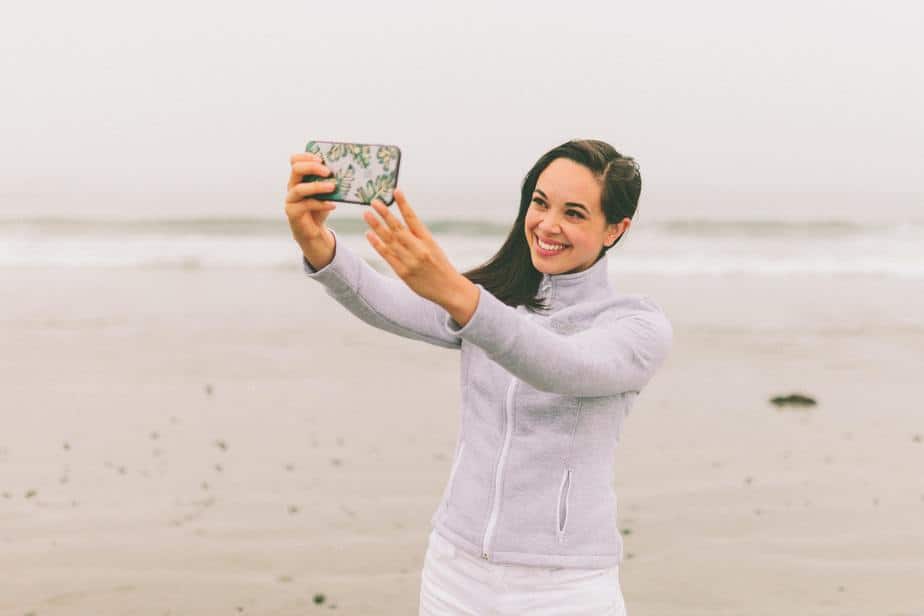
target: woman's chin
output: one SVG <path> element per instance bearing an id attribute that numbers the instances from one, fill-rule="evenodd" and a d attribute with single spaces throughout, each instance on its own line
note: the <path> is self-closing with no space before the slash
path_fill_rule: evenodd
<path id="1" fill-rule="evenodd" d="M 532 262 L 535 269 L 544 274 L 554 275 L 564 271 L 562 267 L 556 264 L 554 265 L 550 264 L 544 259 L 533 254 L 532 257 Z"/>

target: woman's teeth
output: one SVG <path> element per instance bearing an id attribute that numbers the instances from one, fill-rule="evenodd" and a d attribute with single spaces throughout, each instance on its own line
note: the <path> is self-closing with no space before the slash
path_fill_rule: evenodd
<path id="1" fill-rule="evenodd" d="M 557 251 L 566 248 L 566 245 L 556 244 L 547 244 L 537 237 L 536 237 L 538 245 L 544 250 L 549 251 Z"/>

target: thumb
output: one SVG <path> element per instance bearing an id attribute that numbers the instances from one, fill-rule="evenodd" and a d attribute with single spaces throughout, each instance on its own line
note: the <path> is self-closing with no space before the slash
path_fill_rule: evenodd
<path id="1" fill-rule="evenodd" d="M 316 215 L 315 220 L 318 225 L 322 225 L 326 220 L 334 209 L 336 209 L 336 206 L 333 202 L 327 201 L 324 202 L 325 208 L 321 210 L 318 210 Z"/>

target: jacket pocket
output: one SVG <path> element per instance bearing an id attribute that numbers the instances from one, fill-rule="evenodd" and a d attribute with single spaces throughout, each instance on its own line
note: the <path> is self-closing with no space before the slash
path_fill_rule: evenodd
<path id="1" fill-rule="evenodd" d="M 444 499 L 445 505 L 448 508 L 450 500 L 452 495 L 452 491 L 458 467 L 461 461 L 465 447 L 465 442 L 464 440 L 460 442 L 460 446 L 454 462 L 452 466 L 446 489 L 446 494 Z"/>
<path id="2" fill-rule="evenodd" d="M 556 519 L 557 521 L 556 532 L 559 543 L 563 543 L 565 530 L 567 525 L 569 499 L 572 481 L 572 469 L 566 468 L 563 474 L 559 494 Z"/>

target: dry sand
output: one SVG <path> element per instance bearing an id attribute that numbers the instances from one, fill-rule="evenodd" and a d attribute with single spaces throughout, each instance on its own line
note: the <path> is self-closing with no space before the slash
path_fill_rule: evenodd
<path id="1" fill-rule="evenodd" d="M 458 353 L 373 330 L 350 315 L 295 267 L 288 271 L 3 270 L 0 275 L 0 615 L 416 614 L 419 579 L 429 522 L 449 471 L 459 412 Z M 628 277 L 619 280 L 620 290 L 648 294 L 665 307 L 675 327 L 672 356 L 636 402 L 618 451 L 616 485 L 628 556 L 622 567 L 623 592 L 631 615 L 924 615 L 924 323 L 924 286 L 918 281 L 861 277 Z M 777 410 L 767 399 L 794 391 L 814 396 L 820 404 L 811 409 Z"/>

